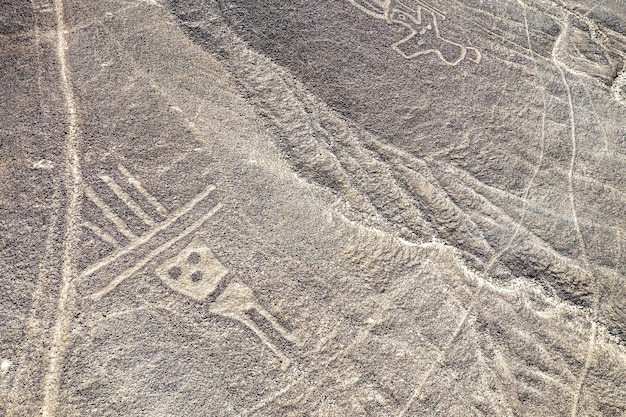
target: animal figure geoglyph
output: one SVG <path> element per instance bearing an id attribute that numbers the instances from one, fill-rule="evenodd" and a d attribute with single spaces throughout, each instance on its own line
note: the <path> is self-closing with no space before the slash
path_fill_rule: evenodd
<path id="1" fill-rule="evenodd" d="M 472 47 L 466 47 L 443 37 L 440 33 L 437 18 L 446 18 L 443 13 L 434 8 L 413 0 L 349 0 L 351 4 L 372 17 L 385 21 L 389 24 L 398 25 L 408 29 L 409 33 L 406 37 L 392 44 L 392 48 L 406 59 L 412 59 L 422 55 L 434 54 L 444 63 L 451 66 L 455 66 L 465 59 L 478 63 L 482 59 L 479 51 Z"/>

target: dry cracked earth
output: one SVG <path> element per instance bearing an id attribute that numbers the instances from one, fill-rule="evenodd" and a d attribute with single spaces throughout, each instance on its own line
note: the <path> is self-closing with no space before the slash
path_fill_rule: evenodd
<path id="1" fill-rule="evenodd" d="M 0 10 L 0 416 L 223 416 L 320 417 L 501 416 L 626 416 L 626 1 L 612 0 L 2 0 Z"/>

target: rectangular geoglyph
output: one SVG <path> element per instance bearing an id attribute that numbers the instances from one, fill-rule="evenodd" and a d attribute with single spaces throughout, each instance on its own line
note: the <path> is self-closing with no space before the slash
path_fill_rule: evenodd
<path id="1" fill-rule="evenodd" d="M 214 255 L 210 248 L 193 242 L 175 256 L 167 260 L 157 267 L 156 272 L 161 280 L 174 290 L 198 301 L 202 301 L 213 293 L 223 278 L 227 275 L 229 271 Z"/>

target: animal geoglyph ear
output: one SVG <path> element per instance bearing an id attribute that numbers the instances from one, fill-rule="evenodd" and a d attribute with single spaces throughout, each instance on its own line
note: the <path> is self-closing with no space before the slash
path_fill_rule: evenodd
<path id="1" fill-rule="evenodd" d="M 366 13 L 370 16 L 378 19 L 389 20 L 389 16 L 391 5 L 391 0 L 349 0 L 350 3 L 362 11 Z"/>

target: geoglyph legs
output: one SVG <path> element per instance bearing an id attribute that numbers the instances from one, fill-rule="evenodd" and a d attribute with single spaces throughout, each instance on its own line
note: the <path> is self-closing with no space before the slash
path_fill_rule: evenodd
<path id="1" fill-rule="evenodd" d="M 249 312 L 253 310 L 257 312 L 270 323 L 274 330 L 287 340 L 291 342 L 296 342 L 295 338 L 281 325 L 276 320 L 271 314 L 260 305 L 249 288 L 240 282 L 233 280 L 214 302 L 210 304 L 209 310 L 213 313 L 236 320 L 248 327 L 260 338 L 262 342 L 276 354 L 280 359 L 282 363 L 282 368 L 285 369 L 289 366 L 290 361 L 276 346 L 272 341 L 250 317 Z"/>

